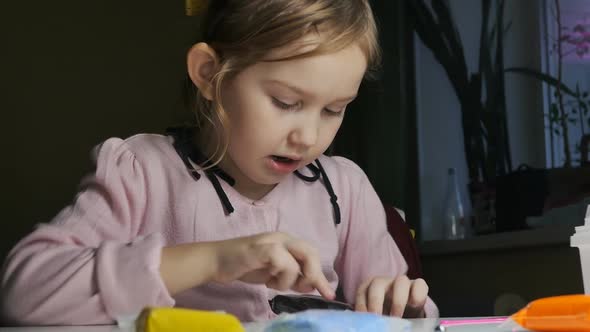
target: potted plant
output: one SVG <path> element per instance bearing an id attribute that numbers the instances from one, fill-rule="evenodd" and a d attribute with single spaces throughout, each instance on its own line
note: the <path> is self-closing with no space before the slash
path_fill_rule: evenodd
<path id="1" fill-rule="evenodd" d="M 577 25 L 572 28 L 566 26 L 562 21 L 560 0 L 554 0 L 552 4 L 553 16 L 558 34 L 552 41 L 551 49 L 556 59 L 556 71 L 555 76 L 530 68 L 515 67 L 506 69 L 507 73 L 514 73 L 534 78 L 548 85 L 552 98 L 546 115 L 551 137 L 561 138 L 561 147 L 563 155 L 562 163 L 558 162 L 557 167 L 536 171 L 544 173 L 542 178 L 536 181 L 528 181 L 530 185 L 536 185 L 540 182 L 544 182 L 545 190 L 540 214 L 552 208 L 564 206 L 575 203 L 590 193 L 590 169 L 588 161 L 588 147 L 590 143 L 590 137 L 586 132 L 586 128 L 590 126 L 589 109 L 590 105 L 589 92 L 581 90 L 578 84 L 573 88 L 564 83 L 563 68 L 565 57 L 574 53 L 578 56 L 582 56 L 590 52 L 590 31 L 584 35 L 584 26 Z M 571 134 L 572 129 L 578 129 L 579 137 Z M 554 149 L 556 144 L 551 143 L 551 156 L 555 155 Z"/>
<path id="2" fill-rule="evenodd" d="M 539 80 L 549 86 L 553 96 L 547 116 L 551 134 L 562 138 L 562 144 L 564 160 L 562 165 L 565 169 L 572 167 L 574 162 L 578 163 L 588 156 L 581 155 L 576 161 L 573 157 L 570 130 L 572 126 L 579 126 L 581 134 L 578 142 L 575 143 L 575 153 L 579 155 L 583 147 L 581 143 L 586 140 L 585 125 L 590 127 L 589 108 L 590 104 L 589 93 L 581 90 L 577 83 L 575 89 L 568 86 L 563 82 L 563 64 L 565 56 L 575 53 L 581 57 L 590 52 L 590 31 L 585 32 L 583 26 L 579 25 L 572 28 L 565 26 L 562 21 L 560 0 L 553 0 L 553 6 L 555 23 L 558 35 L 553 41 L 551 49 L 556 56 L 556 76 L 530 68 L 516 67 L 506 69 L 507 72 L 525 75 Z"/>
<path id="3" fill-rule="evenodd" d="M 495 181 L 498 175 L 504 175 L 512 169 L 512 165 L 506 120 L 506 106 L 504 84 L 503 38 L 506 30 L 503 17 L 504 7 L 504 0 L 481 0 L 482 18 L 480 30 L 479 64 L 475 71 L 469 70 L 459 32 L 453 18 L 448 0 L 433 0 L 428 6 L 424 0 L 406 0 L 412 19 L 413 28 L 426 47 L 431 50 L 435 58 L 444 69 L 452 85 L 460 104 L 465 153 L 467 164 L 470 194 L 474 212 L 476 231 L 478 231 L 478 225 L 491 226 L 494 218 Z"/>

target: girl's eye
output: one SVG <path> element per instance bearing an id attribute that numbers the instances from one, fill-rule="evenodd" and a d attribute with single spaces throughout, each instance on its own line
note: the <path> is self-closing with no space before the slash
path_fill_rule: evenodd
<path id="1" fill-rule="evenodd" d="M 344 109 L 338 110 L 333 110 L 326 108 L 324 108 L 324 112 L 329 115 L 332 116 L 342 116 L 344 112 Z"/>
<path id="2" fill-rule="evenodd" d="M 272 100 L 273 104 L 278 107 L 285 110 L 291 110 L 297 108 L 299 105 L 299 103 L 291 104 L 285 103 L 276 98 L 273 97 Z"/>
<path id="3" fill-rule="evenodd" d="M 272 101 L 274 105 L 283 110 L 293 110 L 298 109 L 301 105 L 301 103 L 299 102 L 292 104 L 286 103 L 274 97 L 272 97 Z M 342 116 L 346 107 L 342 108 L 344 109 L 337 110 L 333 110 L 325 107 L 323 111 L 328 115 L 331 116 Z"/>

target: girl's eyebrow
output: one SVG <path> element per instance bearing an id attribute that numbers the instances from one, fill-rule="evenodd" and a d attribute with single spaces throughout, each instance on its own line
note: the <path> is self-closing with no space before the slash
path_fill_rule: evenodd
<path id="1" fill-rule="evenodd" d="M 274 79 L 270 80 L 265 80 L 264 83 L 267 84 L 274 84 L 283 86 L 293 91 L 299 95 L 306 96 L 313 96 L 313 94 L 309 92 L 307 92 L 301 88 L 294 86 L 282 81 Z M 357 97 L 357 93 L 348 97 L 338 98 L 340 99 L 335 100 L 335 102 L 349 102 L 353 100 Z"/>

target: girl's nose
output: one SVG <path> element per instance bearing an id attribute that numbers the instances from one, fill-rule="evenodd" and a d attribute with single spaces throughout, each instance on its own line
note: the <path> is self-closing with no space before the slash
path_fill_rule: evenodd
<path id="1" fill-rule="evenodd" d="M 300 118 L 296 125 L 292 130 L 290 134 L 290 139 L 291 143 L 297 145 L 308 148 L 316 144 L 317 142 L 319 129 L 320 117 L 315 114 L 315 112 L 309 112 Z"/>

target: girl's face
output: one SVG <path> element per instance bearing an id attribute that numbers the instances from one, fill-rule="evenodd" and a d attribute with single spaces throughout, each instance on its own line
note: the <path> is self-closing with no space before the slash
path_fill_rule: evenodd
<path id="1" fill-rule="evenodd" d="M 227 154 L 220 166 L 236 180 L 236 189 L 245 196 L 255 199 L 261 198 L 279 182 L 294 171 L 303 167 L 313 161 L 327 149 L 333 140 L 342 122 L 346 107 L 356 96 L 367 66 L 366 58 L 360 48 L 355 44 L 337 52 L 292 60 L 273 62 L 261 62 L 247 68 L 235 76 L 223 87 L 222 102 L 230 118 L 230 141 Z"/>

